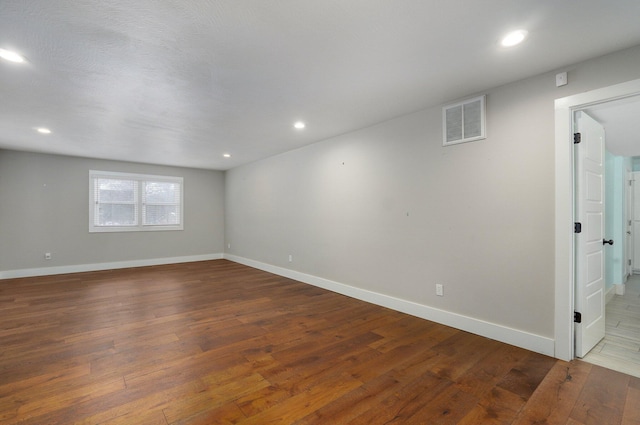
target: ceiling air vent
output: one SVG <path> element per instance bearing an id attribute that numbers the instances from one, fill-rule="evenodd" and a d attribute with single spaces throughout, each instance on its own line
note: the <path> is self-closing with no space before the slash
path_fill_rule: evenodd
<path id="1" fill-rule="evenodd" d="M 443 107 L 443 146 L 480 140 L 486 138 L 485 121 L 485 95 L 470 99 Z"/>

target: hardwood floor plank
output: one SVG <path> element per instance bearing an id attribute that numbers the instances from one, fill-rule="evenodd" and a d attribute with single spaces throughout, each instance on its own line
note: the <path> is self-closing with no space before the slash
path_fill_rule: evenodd
<path id="1" fill-rule="evenodd" d="M 621 423 L 627 392 L 630 377 L 624 374 L 606 369 L 598 366 L 594 366 L 591 371 L 583 389 L 570 415 L 571 418 L 588 425 L 595 425 L 602 424 L 615 425 Z"/>
<path id="2" fill-rule="evenodd" d="M 165 386 L 158 388 L 143 387 L 139 388 L 129 388 L 125 390 L 100 399 L 88 401 L 64 412 L 70 418 L 78 417 L 83 419 L 81 423 L 88 424 L 100 424 L 111 421 L 122 424 L 136 424 L 139 416 L 146 413 L 152 417 L 160 416 L 156 413 L 162 413 L 162 417 L 165 418 L 163 409 L 175 403 L 188 395 L 206 392 L 209 386 L 197 378 L 192 380 L 177 382 L 172 386 Z"/>
<path id="3" fill-rule="evenodd" d="M 625 403 L 625 407 L 623 413 L 622 421 L 622 425 L 635 425 L 640 424 L 640 389 L 631 387 L 629 387 Z"/>
<path id="4" fill-rule="evenodd" d="M 195 414 L 186 418 L 181 418 L 175 422 L 170 425 L 209 425 L 213 424 L 220 425 L 228 425 L 240 423 L 245 417 L 241 410 L 233 402 L 214 409 L 199 411 Z"/>
<path id="5" fill-rule="evenodd" d="M 216 260 L 190 263 L 0 281 L 0 423 L 8 425 L 129 424 L 157 425 L 192 424 L 519 424 L 631 424 L 639 421 L 640 380 L 579 361 L 567 363 L 231 262 Z M 619 339 L 617 347 L 634 347 Z"/>
<path id="6" fill-rule="evenodd" d="M 586 383 L 593 366 L 591 364 L 579 361 L 567 362 L 557 361 L 524 406 L 513 422 L 514 425 L 534 425 L 547 423 L 552 424 L 563 424 L 568 421 L 571 412 Z"/>
<path id="7" fill-rule="evenodd" d="M 240 422 L 247 425 L 291 424 L 324 406 L 334 400 L 362 385 L 362 383 L 348 376 L 342 375 L 336 375 L 334 376 L 325 376 L 325 378 L 314 385 L 304 390 L 297 393 L 265 410 Z"/>
<path id="8" fill-rule="evenodd" d="M 215 353 L 203 353 L 192 356 L 178 359 L 134 371 L 124 376 L 125 383 L 128 390 L 144 392 L 160 391 L 198 380 L 202 380 L 203 376 L 214 374 L 219 379 L 229 378 L 235 374 L 245 374 L 252 370 L 252 366 L 236 355 L 226 355 L 222 356 Z"/>
<path id="9" fill-rule="evenodd" d="M 149 412 L 140 412 L 136 415 L 135 420 L 135 425 L 168 425 L 166 419 L 161 411 L 153 411 Z M 130 417 L 117 417 L 100 423 L 100 425 L 129 425 L 132 423 Z"/>
<path id="10" fill-rule="evenodd" d="M 249 394 L 242 396 L 235 400 L 235 404 L 246 417 L 251 417 L 276 405 L 282 402 L 290 397 L 290 392 L 287 390 L 276 385 L 270 385 L 270 386 L 262 388 Z"/>
<path id="11" fill-rule="evenodd" d="M 456 380 L 456 385 L 465 391 L 479 398 L 481 398 L 493 388 L 515 367 L 528 357 L 530 352 L 520 348 L 512 346 L 507 346 L 503 349 L 489 353 L 482 358 Z"/>
<path id="12" fill-rule="evenodd" d="M 431 322 L 426 322 L 420 326 L 411 326 L 413 327 L 404 326 L 400 323 L 394 324 L 400 326 L 394 334 L 388 334 L 386 330 L 380 329 L 373 331 L 385 337 L 374 343 L 370 346 L 381 352 L 388 352 L 400 347 L 418 343 L 424 346 L 433 346 L 444 341 L 458 333 L 458 331 L 452 328 L 440 326 L 431 326 L 435 324 Z"/>
<path id="13" fill-rule="evenodd" d="M 483 358 L 496 350 L 497 346 L 491 343 L 489 339 L 475 335 L 460 331 L 430 349 L 438 355 L 436 361 L 433 365 L 433 369 L 438 375 L 454 381 L 458 379 Z"/>
<path id="14" fill-rule="evenodd" d="M 369 381 L 342 396 L 330 403 L 312 412 L 307 416 L 296 422 L 297 425 L 345 424 L 353 421 L 360 416 L 371 410 L 373 406 L 377 405 L 392 396 L 393 393 L 398 390 L 399 381 L 389 374 L 385 374 Z"/>
<path id="15" fill-rule="evenodd" d="M 24 393 L 20 394 L 20 398 L 15 400 L 16 404 L 19 406 L 17 410 L 17 418 L 25 417 L 30 418 L 48 414 L 82 402 L 86 400 L 99 398 L 125 389 L 123 379 L 119 377 L 106 381 L 96 382 L 90 379 L 78 379 L 65 381 L 63 385 L 58 385 L 39 388 L 39 391 L 30 391 L 28 397 L 24 397 Z"/>
<path id="16" fill-rule="evenodd" d="M 479 400 L 475 397 L 461 390 L 455 386 L 451 385 L 438 394 L 433 400 L 426 403 L 418 410 L 406 419 L 397 418 L 389 424 L 421 425 L 427 423 L 435 425 L 458 424 L 474 407 L 478 405 Z"/>
<path id="17" fill-rule="evenodd" d="M 479 424 L 496 425 L 504 425 L 511 424 L 518 413 L 526 402 L 517 395 L 511 392 L 498 387 L 495 387 L 486 394 L 469 413 L 462 418 L 457 424 L 464 425 L 475 425 Z"/>
<path id="18" fill-rule="evenodd" d="M 416 340 L 408 333 L 407 338 L 408 344 L 400 344 L 389 351 L 380 352 L 369 347 L 377 343 L 370 344 L 366 347 L 362 347 L 359 353 L 355 351 L 351 354 L 344 356 L 340 359 L 343 365 L 347 366 L 351 376 L 362 381 L 367 382 L 388 373 L 393 373 L 396 378 L 403 382 L 433 370 L 433 365 L 439 360 L 438 354 L 430 350 L 435 344 L 431 336 L 425 334 L 423 340 Z"/>
<path id="19" fill-rule="evenodd" d="M 551 358 L 537 355 L 534 353 L 530 353 L 527 357 L 522 360 L 504 376 L 502 380 L 496 386 L 509 391 L 521 397 L 526 401 L 532 395 L 557 361 Z"/>
<path id="20" fill-rule="evenodd" d="M 245 375 L 230 374 L 226 380 L 217 375 L 209 375 L 202 378 L 203 383 L 206 385 L 207 389 L 196 393 L 187 394 L 172 401 L 173 402 L 162 410 L 169 424 L 179 423 L 181 422 L 188 423 L 189 418 L 205 415 L 209 415 L 215 411 L 234 401 L 236 398 L 244 396 L 256 389 L 269 387 L 270 383 L 258 374 L 249 372 Z"/>
<path id="21" fill-rule="evenodd" d="M 387 396 L 380 399 L 375 399 L 376 403 L 370 403 L 370 408 L 347 423 L 351 425 L 380 424 L 403 424 L 415 415 L 422 408 L 441 394 L 448 388 L 453 385 L 451 381 L 428 372 L 420 375 L 409 377 L 405 376 L 404 379 L 398 379 L 393 392 Z M 435 416 L 430 418 L 428 423 L 432 423 L 436 416 L 440 416 L 442 412 L 437 412 Z M 389 375 L 394 377 L 398 376 L 392 373 Z"/>

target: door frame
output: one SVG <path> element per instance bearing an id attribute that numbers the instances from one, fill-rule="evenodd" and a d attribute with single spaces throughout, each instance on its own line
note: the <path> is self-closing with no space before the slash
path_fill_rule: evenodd
<path id="1" fill-rule="evenodd" d="M 627 170 L 625 174 L 625 221 L 624 225 L 625 229 L 625 268 L 625 282 L 633 273 L 634 245 L 633 223 L 634 203 L 634 195 L 633 197 L 634 188 L 632 183 L 634 179 L 634 172 Z M 632 232 L 630 234 L 626 232 Z"/>
<path id="2" fill-rule="evenodd" d="M 640 79 L 561 98 L 555 100 L 555 303 L 554 334 L 555 338 L 554 357 L 569 361 L 575 357 L 574 341 L 575 339 L 573 318 L 574 306 L 575 278 L 574 218 L 574 202 L 575 196 L 573 142 L 573 112 L 602 103 L 633 96 L 640 95 Z"/>

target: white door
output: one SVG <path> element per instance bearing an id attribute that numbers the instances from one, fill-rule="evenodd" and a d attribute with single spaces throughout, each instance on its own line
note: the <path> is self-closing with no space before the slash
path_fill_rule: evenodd
<path id="1" fill-rule="evenodd" d="M 633 241 L 633 222 L 634 218 L 633 195 L 633 173 L 627 171 L 625 180 L 626 182 L 625 194 L 626 200 L 625 227 L 626 235 L 626 252 L 625 259 L 626 265 L 625 269 L 627 278 L 633 273 L 633 254 L 634 250 Z"/>
<path id="2" fill-rule="evenodd" d="M 581 232 L 575 234 L 576 272 L 575 310 L 581 314 L 581 323 L 575 324 L 575 352 L 577 357 L 584 357 L 605 335 L 605 325 L 604 254 L 603 250 L 604 232 L 604 155 L 605 132 L 603 126 L 580 110 L 575 113 L 575 131 L 580 133 L 581 141 L 575 145 L 576 175 L 576 221 L 582 224 Z"/>
<path id="3" fill-rule="evenodd" d="M 633 249 L 633 254 L 634 254 L 632 263 L 633 271 L 636 273 L 640 272 L 640 172 L 634 172 L 633 175 L 634 182 L 633 183 L 633 211 L 632 236 L 634 248 Z"/>

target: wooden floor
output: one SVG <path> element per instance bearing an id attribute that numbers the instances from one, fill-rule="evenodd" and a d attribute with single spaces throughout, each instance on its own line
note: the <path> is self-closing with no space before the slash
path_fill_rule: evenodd
<path id="1" fill-rule="evenodd" d="M 333 424 L 564 424 L 627 425 L 640 423 L 640 379 L 581 361 L 564 362 L 356 300 L 227 261 L 219 260 L 199 263 L 0 281 L 0 422 L 4 424 Z"/>
<path id="2" fill-rule="evenodd" d="M 606 305 L 605 328 L 605 337 L 598 345 L 585 356 L 584 360 L 596 364 L 635 376 L 640 378 L 640 275 L 632 275 L 627 282 L 624 295 L 617 295 Z"/>

